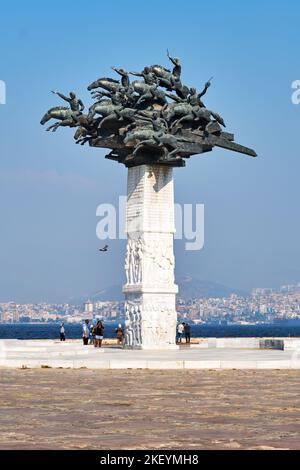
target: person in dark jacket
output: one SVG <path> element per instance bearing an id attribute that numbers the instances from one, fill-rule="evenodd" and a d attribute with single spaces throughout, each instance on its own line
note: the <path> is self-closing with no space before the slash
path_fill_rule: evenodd
<path id="1" fill-rule="evenodd" d="M 190 343 L 191 339 L 191 328 L 189 324 L 187 323 L 183 323 L 184 327 L 184 331 L 186 342 L 186 343 Z"/>
<path id="2" fill-rule="evenodd" d="M 101 320 L 99 320 L 95 328 L 95 347 L 97 347 L 101 348 L 104 335 L 104 325 Z"/>

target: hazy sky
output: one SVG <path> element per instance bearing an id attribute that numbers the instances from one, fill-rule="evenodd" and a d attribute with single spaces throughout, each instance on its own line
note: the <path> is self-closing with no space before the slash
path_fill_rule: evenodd
<path id="1" fill-rule="evenodd" d="M 123 281 L 124 240 L 111 242 L 111 251 L 105 256 L 96 251 L 102 244 L 96 237 L 96 208 L 101 203 L 116 203 L 120 194 L 126 194 L 126 168 L 104 159 L 105 151 L 74 145 L 72 129 L 61 129 L 55 134 L 48 133 L 38 124 L 46 109 L 62 103 L 49 92 L 55 88 L 63 92 L 76 91 L 88 106 L 91 102 L 85 86 L 97 78 L 113 73 L 109 67 L 113 65 L 136 71 L 156 62 L 167 66 L 166 49 L 183 60 L 183 81 L 200 89 L 207 79 L 214 75 L 213 84 L 204 99 L 207 107 L 220 113 L 226 122 L 228 131 L 235 133 L 236 141 L 256 149 L 260 157 L 256 159 L 219 149 L 203 156 L 194 156 L 184 169 L 175 169 L 175 196 L 178 203 L 205 203 L 205 248 L 198 252 L 187 252 L 182 241 L 175 242 L 177 277 L 187 274 L 244 289 L 300 281 L 299 205 L 300 187 L 299 183 L 300 165 L 299 145 L 300 107 L 291 103 L 291 82 L 300 78 L 299 57 L 299 36 L 300 4 L 296 1 L 201 1 L 197 0 L 144 2 L 133 0 L 108 2 L 67 0 L 46 2 L 28 1 L 1 2 L 0 57 L 0 78 L 7 84 L 7 104 L 0 107 L 0 301 L 60 301 L 97 291 Z"/>

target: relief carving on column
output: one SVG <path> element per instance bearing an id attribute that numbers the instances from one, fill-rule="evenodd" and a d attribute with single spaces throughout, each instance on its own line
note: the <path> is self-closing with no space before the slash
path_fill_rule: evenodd
<path id="1" fill-rule="evenodd" d="M 129 300 L 127 300 L 125 304 L 125 319 L 126 327 L 125 342 L 126 346 L 133 347 L 138 347 L 142 345 L 141 322 L 142 318 L 141 311 L 141 298 L 134 298 Z"/>
<path id="2" fill-rule="evenodd" d="M 140 238 L 136 240 L 130 238 L 127 243 L 127 249 L 125 261 L 125 266 L 126 280 L 128 285 L 141 284 L 143 280 L 143 272 L 142 268 L 144 245 L 143 240 Z"/>
<path id="3" fill-rule="evenodd" d="M 174 264 L 175 266 L 173 248 L 172 244 L 166 245 L 165 241 L 160 239 L 147 240 L 144 250 L 144 275 L 146 282 L 155 286 L 173 286 L 174 282 Z"/>
<path id="4" fill-rule="evenodd" d="M 127 285 L 144 284 L 154 286 L 174 286 L 174 267 L 175 263 L 174 258 L 173 248 L 172 244 L 166 245 L 165 240 L 159 239 L 159 238 L 147 240 L 146 244 L 142 237 L 137 239 L 128 239 L 125 263 L 125 269 Z"/>
<path id="5" fill-rule="evenodd" d="M 142 327 L 143 335 L 143 343 L 145 346 L 158 347 L 164 344 L 174 344 L 175 340 L 176 322 L 176 313 L 175 308 L 167 304 L 162 297 L 161 300 L 161 305 L 157 298 L 157 302 L 146 302 L 143 306 L 143 323 Z"/>

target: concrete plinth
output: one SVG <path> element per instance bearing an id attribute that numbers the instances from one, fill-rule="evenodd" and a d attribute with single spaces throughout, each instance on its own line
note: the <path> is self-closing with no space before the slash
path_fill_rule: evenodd
<path id="1" fill-rule="evenodd" d="M 126 347 L 133 349 L 155 350 L 176 349 L 175 343 L 177 318 L 176 309 L 176 295 L 178 289 L 174 282 L 174 265 L 173 241 L 175 230 L 173 172 L 172 168 L 160 165 L 142 165 L 128 169 L 128 193 L 126 215 L 126 230 L 128 238 L 125 266 L 127 282 L 123 289 L 126 299 Z"/>

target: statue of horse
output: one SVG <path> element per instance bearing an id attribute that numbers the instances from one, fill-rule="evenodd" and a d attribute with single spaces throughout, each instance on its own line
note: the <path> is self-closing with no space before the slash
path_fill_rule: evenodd
<path id="1" fill-rule="evenodd" d="M 124 139 L 124 144 L 127 145 L 130 143 L 134 143 L 134 142 L 152 139 L 155 132 L 154 132 L 153 128 L 148 126 L 142 127 L 143 126 L 138 126 L 138 127 L 127 133 L 125 138 Z"/>
<path id="2" fill-rule="evenodd" d="M 136 101 L 136 106 L 140 105 L 143 101 L 151 101 L 155 100 L 161 104 L 167 104 L 167 100 L 164 92 L 161 90 L 155 85 L 149 85 L 144 82 L 140 81 L 133 81 L 131 85 L 133 91 L 139 95 L 139 98 L 137 102 Z"/>
<path id="3" fill-rule="evenodd" d="M 176 137 L 172 134 L 161 132 L 153 132 L 153 134 L 147 138 L 139 142 L 135 149 L 133 153 L 134 157 L 138 153 L 141 148 L 150 147 L 161 149 L 163 153 L 162 155 L 158 155 L 158 161 L 171 161 L 175 156 L 175 160 L 181 158 L 176 155 L 181 151 L 179 144 L 181 142 L 190 142 L 189 140 L 182 137 Z"/>
<path id="4" fill-rule="evenodd" d="M 80 144 L 83 145 L 91 139 L 89 138 L 96 138 L 98 135 L 98 126 L 101 119 L 91 120 L 88 119 L 88 116 L 83 116 L 78 119 L 78 124 L 79 126 L 74 136 L 74 138 L 76 142 L 76 144 Z"/>
<path id="5" fill-rule="evenodd" d="M 115 109 L 108 115 L 101 120 L 99 127 L 99 129 L 111 122 L 120 121 L 118 122 L 128 121 L 131 123 L 135 123 L 135 116 L 138 111 L 132 108 L 124 108 L 115 106 Z"/>
<path id="6" fill-rule="evenodd" d="M 115 93 L 118 91 L 121 86 L 120 82 L 117 80 L 110 78 L 103 77 L 90 84 L 87 89 L 90 91 L 94 90 L 98 88 L 102 88 L 110 92 Z"/>
<path id="7" fill-rule="evenodd" d="M 100 116 L 105 117 L 111 114 L 117 108 L 121 110 L 123 106 L 119 105 L 119 106 L 115 105 L 110 101 L 112 100 L 102 100 L 104 101 L 97 102 L 90 107 L 89 110 L 88 118 L 91 119 L 97 114 L 102 115 Z"/>
<path id="8" fill-rule="evenodd" d="M 180 98 L 185 99 L 188 97 L 190 91 L 188 87 L 182 84 L 180 78 L 175 76 L 171 71 L 159 65 L 154 65 L 148 68 L 150 71 L 155 74 L 159 81 L 159 85 L 165 88 L 169 91 L 175 90 L 177 94 Z"/>
<path id="9" fill-rule="evenodd" d="M 57 123 L 47 128 L 47 131 L 55 132 L 59 127 L 63 126 L 76 127 L 76 120 L 80 114 L 80 112 L 74 111 L 66 107 L 59 106 L 50 109 L 43 117 L 40 122 L 42 126 L 43 125 L 52 119 L 56 119 L 62 122 Z"/>
<path id="10" fill-rule="evenodd" d="M 193 106 L 187 103 L 173 103 L 168 105 L 163 111 L 163 115 L 168 122 L 172 121 L 171 129 L 181 124 L 186 122 L 191 123 L 197 123 L 205 129 L 206 129 L 208 124 L 212 123 L 212 118 L 216 120 L 218 123 L 224 127 L 226 127 L 224 121 L 220 115 L 214 112 L 202 107 L 198 106 Z"/>
<path id="11" fill-rule="evenodd" d="M 198 122 L 204 129 L 206 131 L 209 129 L 208 126 L 212 121 L 213 117 L 218 123 L 224 127 L 226 127 L 223 118 L 219 114 L 209 110 L 205 108 L 201 108 L 200 106 L 191 107 L 191 110 L 183 116 L 177 120 L 173 122 L 171 128 L 179 125 L 184 122 Z"/>
<path id="12" fill-rule="evenodd" d="M 175 102 L 170 104 L 167 107 L 166 106 L 162 112 L 163 116 L 167 121 L 171 121 L 175 118 L 180 118 L 185 116 L 191 114 L 193 109 L 191 105 L 187 103 L 184 102 L 180 103 Z"/>
<path id="13" fill-rule="evenodd" d="M 133 144 L 137 144 L 134 150 L 133 155 L 137 154 L 141 148 L 145 148 L 150 147 L 160 149 L 164 152 L 162 157 L 159 156 L 159 159 L 168 160 L 173 158 L 180 150 L 179 146 L 179 142 L 191 142 L 183 137 L 177 137 L 168 133 L 160 132 L 156 132 L 152 129 L 147 127 L 143 128 L 137 128 L 127 133 L 124 142 L 127 146 L 129 143 Z"/>
<path id="14" fill-rule="evenodd" d="M 112 134 L 118 133 L 119 128 L 122 127 L 117 123 L 122 123 L 127 121 L 127 123 L 135 123 L 135 115 L 137 112 L 137 110 L 133 108 L 127 108 L 120 105 L 115 105 L 110 101 L 101 101 L 96 103 L 90 107 L 88 116 L 87 116 L 90 121 L 94 119 L 95 113 L 101 116 L 98 128 L 101 129 L 105 127 L 112 131 Z"/>
<path id="15" fill-rule="evenodd" d="M 163 160 L 167 160 L 169 161 L 173 159 L 174 156 L 176 159 L 181 158 L 177 155 L 181 150 L 178 143 L 183 142 L 190 142 L 189 140 L 183 137 L 176 137 L 171 134 L 167 133 L 159 133 L 155 135 L 154 134 L 154 139 L 157 143 L 159 147 L 163 147 L 164 149 L 164 155 Z"/>
<path id="16" fill-rule="evenodd" d="M 150 72 L 154 73 L 159 80 L 159 84 L 164 87 L 168 89 L 170 91 L 172 91 L 173 87 L 172 86 L 172 75 L 171 71 L 162 66 L 158 65 L 153 65 L 149 67 Z"/>

